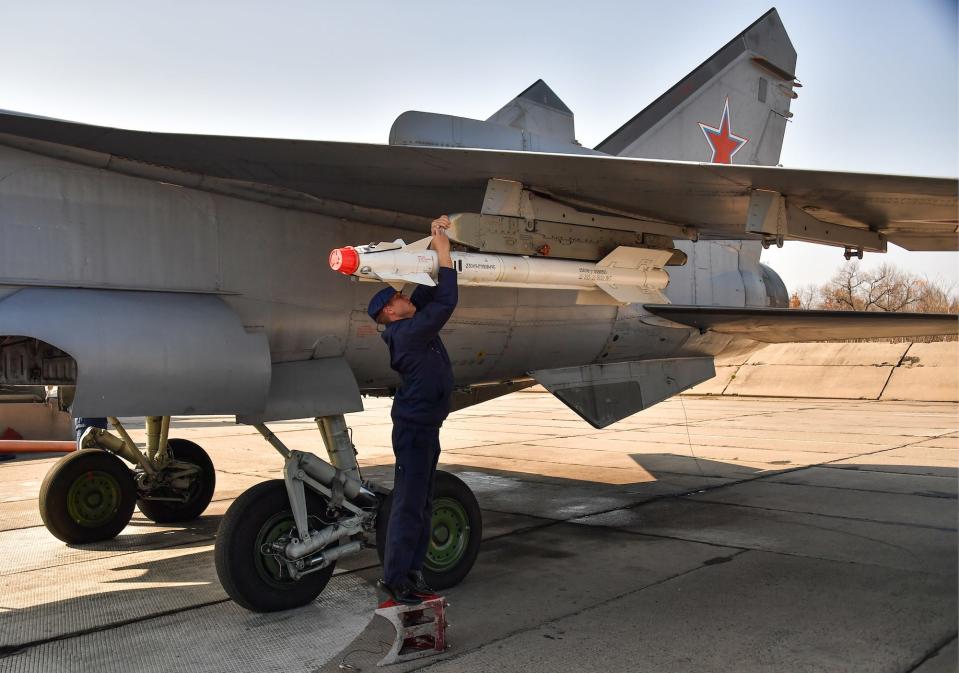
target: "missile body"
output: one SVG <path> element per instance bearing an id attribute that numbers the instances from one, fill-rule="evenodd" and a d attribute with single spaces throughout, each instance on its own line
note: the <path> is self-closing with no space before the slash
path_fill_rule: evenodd
<path id="1" fill-rule="evenodd" d="M 673 253 L 669 250 L 620 246 L 598 262 L 589 262 L 500 254 L 452 252 L 451 256 L 460 286 L 471 286 L 573 290 L 579 291 L 578 303 L 668 303 L 661 291 L 668 283 L 668 274 L 662 267 Z M 426 249 L 430 238 L 406 245 L 402 240 L 334 249 L 329 256 L 332 270 L 363 280 L 385 282 L 399 288 L 408 283 L 434 285 L 438 274 L 438 257 L 434 251 Z"/>

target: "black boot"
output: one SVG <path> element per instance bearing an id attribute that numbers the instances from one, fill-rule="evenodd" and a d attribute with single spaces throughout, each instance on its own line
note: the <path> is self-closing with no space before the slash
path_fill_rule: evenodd
<path id="1" fill-rule="evenodd" d="M 413 570 L 408 573 L 408 577 L 412 586 L 414 592 L 421 595 L 436 595 L 432 588 L 428 585 L 421 570 Z"/>
<path id="2" fill-rule="evenodd" d="M 377 580 L 377 586 L 385 592 L 391 599 L 397 603 L 407 605 L 416 605 L 422 603 L 422 599 L 417 594 L 411 584 L 404 582 L 394 585 L 390 585 L 384 580 Z"/>

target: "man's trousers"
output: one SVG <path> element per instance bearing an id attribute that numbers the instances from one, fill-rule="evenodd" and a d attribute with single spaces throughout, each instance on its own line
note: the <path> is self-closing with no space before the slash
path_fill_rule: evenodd
<path id="1" fill-rule="evenodd" d="M 392 586 L 406 582 L 409 571 L 422 570 L 431 535 L 433 480 L 440 452 L 439 428 L 394 421 L 392 436 L 393 449 L 396 460 L 394 484 L 384 563 L 384 580 Z"/>
<path id="2" fill-rule="evenodd" d="M 74 419 L 74 424 L 76 439 L 79 443 L 80 438 L 87 428 L 92 427 L 103 429 L 108 429 L 108 423 L 106 418 L 96 417 L 79 417 Z"/>

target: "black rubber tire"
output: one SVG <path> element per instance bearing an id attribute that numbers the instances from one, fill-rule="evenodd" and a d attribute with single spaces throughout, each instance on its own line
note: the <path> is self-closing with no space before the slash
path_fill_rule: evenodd
<path id="1" fill-rule="evenodd" d="M 103 541 L 116 537 L 130 521 L 136 502 L 136 489 L 133 474 L 125 462 L 113 454 L 99 449 L 86 449 L 69 454 L 60 459 L 46 475 L 41 485 L 39 497 L 39 511 L 44 524 L 53 535 L 64 542 L 79 544 Z M 70 514 L 71 491 L 80 479 L 95 480 L 113 490 L 112 505 L 94 520 L 85 523 Z M 88 493 L 88 497 L 95 497 L 96 493 L 104 494 L 103 488 Z M 74 494 L 79 501 L 83 496 Z"/>
<path id="2" fill-rule="evenodd" d="M 472 568 L 478 555 L 482 537 L 482 515 L 478 502 L 467 484 L 453 474 L 437 469 L 434 480 L 434 513 L 436 512 L 437 502 L 446 499 L 456 501 L 462 508 L 468 520 L 468 535 L 462 555 L 453 567 L 440 572 L 429 569 L 431 551 L 427 551 L 427 565 L 423 569 L 424 578 L 433 590 L 442 590 L 457 585 L 466 577 Z M 387 539 L 387 532 L 392 500 L 392 493 L 381 501 L 377 517 L 376 540 L 380 564 L 384 562 Z M 434 544 L 431 539 L 430 549 L 434 550 Z"/>
<path id="3" fill-rule="evenodd" d="M 237 498 L 224 515 L 216 537 L 214 554 L 216 570 L 222 586 L 229 596 L 242 607 L 255 612 L 275 612 L 307 605 L 322 592 L 333 574 L 336 563 L 295 581 L 288 578 L 279 580 L 269 574 L 260 551 L 260 543 L 268 530 L 275 527 L 288 515 L 290 528 L 293 528 L 293 517 L 285 485 L 283 480 L 272 480 L 255 485 Z M 307 489 L 306 494 L 308 513 L 325 515 L 326 503 L 322 497 Z"/>
<path id="4" fill-rule="evenodd" d="M 199 466 L 202 472 L 198 481 L 194 483 L 188 500 L 184 502 L 160 501 L 137 499 L 137 505 L 142 514 L 156 523 L 183 522 L 194 520 L 204 512 L 212 499 L 216 482 L 216 476 L 213 464 L 207 453 L 198 445 L 186 439 L 173 438 L 168 440 L 169 452 L 173 458 Z"/>

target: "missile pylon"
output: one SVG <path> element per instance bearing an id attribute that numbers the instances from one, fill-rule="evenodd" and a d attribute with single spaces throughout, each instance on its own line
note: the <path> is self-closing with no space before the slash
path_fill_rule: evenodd
<path id="1" fill-rule="evenodd" d="M 662 268 L 672 255 L 672 250 L 619 246 L 598 262 L 580 261 L 516 255 L 463 252 L 452 252 L 451 256 L 460 286 L 568 290 L 578 291 L 577 304 L 669 303 L 661 291 L 668 285 L 668 273 Z M 332 270 L 364 281 L 385 282 L 399 290 L 409 283 L 435 286 L 439 266 L 437 253 L 428 249 L 431 238 L 408 244 L 401 240 L 338 248 L 330 252 L 329 262 Z"/>

